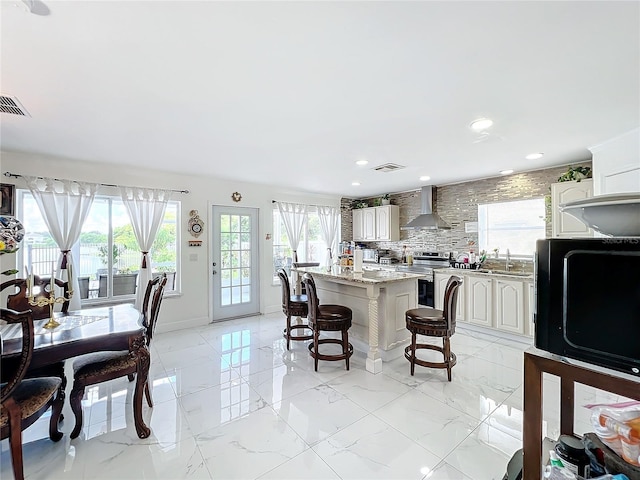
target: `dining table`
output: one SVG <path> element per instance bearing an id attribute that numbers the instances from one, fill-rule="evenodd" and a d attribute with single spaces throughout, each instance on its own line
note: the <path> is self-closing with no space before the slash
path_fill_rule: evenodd
<path id="1" fill-rule="evenodd" d="M 53 329 L 43 328 L 49 319 L 34 320 L 34 348 L 29 370 L 42 368 L 73 357 L 95 352 L 128 350 L 137 362 L 136 382 L 133 401 L 133 407 L 135 427 L 139 438 L 148 438 L 151 432 L 145 423 L 142 414 L 142 403 L 150 365 L 150 355 L 147 345 L 143 316 L 132 304 L 121 304 L 116 306 L 85 308 L 74 311 L 55 313 L 55 320 L 61 324 Z M 18 361 L 22 351 L 21 329 L 19 325 L 1 325 L 0 330 L 2 341 L 2 364 Z"/>

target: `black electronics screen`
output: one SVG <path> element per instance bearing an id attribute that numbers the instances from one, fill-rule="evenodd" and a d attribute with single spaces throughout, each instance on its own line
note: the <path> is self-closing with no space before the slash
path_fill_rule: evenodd
<path id="1" fill-rule="evenodd" d="M 640 252 L 624 252 L 572 250 L 564 258 L 563 330 L 565 339 L 572 347 L 613 357 L 631 359 L 640 362 Z"/>

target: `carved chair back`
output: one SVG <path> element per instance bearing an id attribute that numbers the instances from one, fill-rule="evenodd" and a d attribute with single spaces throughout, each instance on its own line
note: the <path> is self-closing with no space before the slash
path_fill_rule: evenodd
<path id="1" fill-rule="evenodd" d="M 154 290 L 148 322 L 146 334 L 147 340 L 147 345 L 150 344 L 154 333 L 157 322 L 157 318 L 159 313 L 161 304 L 163 299 L 163 294 L 167 281 L 166 275 L 165 277 L 164 275 L 156 285 Z"/>

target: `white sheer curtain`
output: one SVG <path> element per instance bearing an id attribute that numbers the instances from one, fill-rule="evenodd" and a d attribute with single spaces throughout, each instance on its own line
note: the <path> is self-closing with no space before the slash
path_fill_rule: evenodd
<path id="1" fill-rule="evenodd" d="M 283 202 L 276 202 L 282 219 L 284 223 L 290 246 L 293 251 L 293 262 L 298 262 L 297 250 L 303 235 L 308 216 L 308 205 Z M 292 281 L 296 284 L 295 291 L 299 295 L 301 287 L 298 281 L 298 276 L 292 272 Z"/>
<path id="2" fill-rule="evenodd" d="M 331 267 L 332 261 L 332 249 L 337 242 L 338 231 L 339 227 L 340 211 L 337 207 L 323 206 L 319 206 L 317 211 L 323 239 L 327 247 L 327 254 L 325 262 L 327 267 Z"/>
<path id="3" fill-rule="evenodd" d="M 159 228 L 163 220 L 166 207 L 171 195 L 169 190 L 121 187 L 121 194 L 122 200 L 128 211 L 136 239 L 142 254 L 141 266 L 137 281 L 136 308 L 142 308 L 143 297 L 148 283 L 152 278 L 150 250 L 156 237 Z"/>
<path id="4" fill-rule="evenodd" d="M 70 288 L 75 292 L 70 301 L 69 308 L 73 310 L 80 309 L 81 303 L 79 289 L 78 276 L 72 272 L 79 272 L 79 268 L 76 268 L 71 251 L 72 247 L 79 239 L 83 224 L 86 219 L 95 196 L 98 185 L 93 183 L 24 176 L 31 193 L 36 201 L 51 235 L 61 251 L 57 266 L 59 271 L 64 269 L 66 278 L 59 276 L 63 280 L 68 280 L 70 272 L 72 277 Z"/>
<path id="5" fill-rule="evenodd" d="M 282 202 L 276 202 L 282 219 L 284 223 L 290 246 L 293 251 L 293 262 L 298 262 L 297 250 L 303 234 L 308 214 L 307 209 L 308 211 L 307 205 Z"/>

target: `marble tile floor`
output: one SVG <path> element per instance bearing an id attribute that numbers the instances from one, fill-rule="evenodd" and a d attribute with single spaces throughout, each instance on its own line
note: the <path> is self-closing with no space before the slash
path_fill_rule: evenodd
<path id="1" fill-rule="evenodd" d="M 270 314 L 213 324 L 201 328 L 157 335 L 152 346 L 153 410 L 145 406 L 145 416 L 153 435 L 143 440 L 136 437 L 131 406 L 134 385 L 123 378 L 87 389 L 83 403 L 85 424 L 79 439 L 68 439 L 73 426 L 73 416 L 68 404 L 64 407 L 63 439 L 55 444 L 48 439 L 48 414 L 23 433 L 25 473 L 27 479 L 182 479 L 428 479 L 479 480 L 502 479 L 509 458 L 521 446 L 523 393 L 522 356 L 531 343 L 514 341 L 459 328 L 452 338 L 452 349 L 458 356 L 451 383 L 446 381 L 446 371 L 416 367 L 415 377 L 410 375 L 408 362 L 402 357 L 385 363 L 381 374 L 373 375 L 364 370 L 364 355 L 352 356 L 350 372 L 345 370 L 344 362 L 321 362 L 316 373 L 305 342 L 293 342 L 289 352 L 281 335 L 284 323 L 282 314 Z M 559 432 L 559 381 L 554 377 L 544 376 L 545 435 L 556 438 Z M 582 404 L 619 401 L 618 396 L 579 385 L 576 396 L 576 432 L 589 431 L 589 412 Z M 8 441 L 1 442 L 0 478 L 12 478 Z"/>

